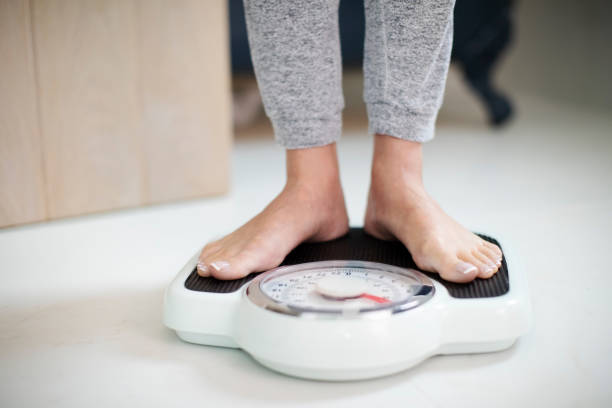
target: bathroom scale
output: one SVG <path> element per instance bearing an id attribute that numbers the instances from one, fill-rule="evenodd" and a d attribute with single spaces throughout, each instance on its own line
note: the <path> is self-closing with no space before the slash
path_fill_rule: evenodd
<path id="1" fill-rule="evenodd" d="M 504 254 L 499 271 L 491 279 L 479 279 L 463 284 L 448 282 L 433 274 L 419 271 L 407 249 L 399 241 L 383 241 L 370 236 L 360 228 L 351 228 L 344 237 L 321 243 L 303 243 L 292 251 L 276 269 L 229 281 L 200 277 L 196 271 L 199 251 L 190 259 L 166 290 L 164 302 L 164 323 L 184 341 L 203 345 L 241 348 L 266 367 L 291 376 L 321 380 L 357 380 L 387 375 L 407 369 L 434 355 L 446 354 L 495 352 L 508 348 L 531 326 L 531 307 L 523 271 L 508 245 L 488 236 L 479 236 L 501 247 Z"/>

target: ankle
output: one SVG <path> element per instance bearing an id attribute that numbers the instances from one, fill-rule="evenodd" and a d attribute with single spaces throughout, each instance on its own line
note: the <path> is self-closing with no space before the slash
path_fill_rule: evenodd
<path id="1" fill-rule="evenodd" d="M 335 143 L 324 146 L 311 148 L 286 150 L 286 169 L 288 181 L 308 180 L 317 181 L 321 181 L 329 179 L 339 179 L 339 170 Z"/>
<path id="2" fill-rule="evenodd" d="M 394 194 L 412 190 L 416 194 L 423 194 L 425 191 L 422 180 L 422 148 L 420 143 L 403 140 L 389 136 L 377 134 L 375 138 L 374 152 L 371 171 L 371 183 L 370 194 L 376 196 Z"/>
<path id="3" fill-rule="evenodd" d="M 282 194 L 296 212 L 300 214 L 302 220 L 310 220 L 306 230 L 303 235 L 318 241 L 324 241 L 336 238 L 347 232 L 349 223 L 344 197 L 339 178 L 336 173 L 327 177 L 315 177 L 311 174 L 302 174 L 288 178 Z"/>
<path id="4" fill-rule="evenodd" d="M 403 140 L 391 136 L 375 134 L 374 152 L 371 171 L 373 180 L 378 178 L 387 179 L 399 179 L 407 182 L 411 184 L 422 184 L 422 146 L 420 143 Z"/>
<path id="5" fill-rule="evenodd" d="M 309 190 L 314 194 L 319 192 L 328 194 L 335 191 L 341 191 L 340 177 L 335 144 L 331 144 L 325 146 L 305 149 L 293 150 L 287 150 L 287 158 L 286 162 L 287 172 L 287 177 L 286 188 L 305 190 Z"/>

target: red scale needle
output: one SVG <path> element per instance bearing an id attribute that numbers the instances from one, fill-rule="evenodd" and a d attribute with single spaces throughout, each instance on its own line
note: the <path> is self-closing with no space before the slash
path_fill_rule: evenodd
<path id="1" fill-rule="evenodd" d="M 390 301 L 389 299 L 381 297 L 376 296 L 371 294 L 363 293 L 358 297 L 368 299 L 378 303 L 389 303 Z"/>

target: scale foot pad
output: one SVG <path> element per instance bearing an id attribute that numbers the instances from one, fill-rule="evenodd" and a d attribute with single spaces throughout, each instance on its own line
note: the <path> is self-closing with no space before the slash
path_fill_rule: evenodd
<path id="1" fill-rule="evenodd" d="M 330 260 L 357 260 L 383 263 L 418 270 L 410 254 L 402 243 L 398 241 L 385 241 L 377 239 L 369 235 L 361 228 L 351 228 L 347 234 L 335 240 L 321 243 L 303 243 L 290 252 L 281 265 L 290 265 L 311 262 Z M 477 279 L 469 283 L 456 283 L 445 281 L 436 274 L 424 272 L 428 276 L 444 285 L 452 297 L 459 298 L 483 298 L 500 296 L 506 294 L 509 290 L 509 278 L 507 264 L 504 256 L 500 270 L 492 277 L 488 279 Z M 214 293 L 230 293 L 236 291 L 259 274 L 252 274 L 240 279 L 228 281 L 219 280 L 211 277 L 206 278 L 200 277 L 194 269 L 185 282 L 185 287 L 189 290 Z M 495 239 L 484 235 L 478 234 L 484 239 L 501 247 Z"/>

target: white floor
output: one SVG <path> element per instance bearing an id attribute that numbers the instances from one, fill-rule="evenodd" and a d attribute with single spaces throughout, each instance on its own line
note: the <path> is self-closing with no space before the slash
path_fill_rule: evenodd
<path id="1" fill-rule="evenodd" d="M 612 118 L 534 99 L 522 98 L 518 119 L 508 127 L 495 133 L 473 121 L 460 120 L 451 112 L 443 113 L 437 139 L 426 147 L 426 181 L 431 192 L 448 212 L 475 231 L 502 233 L 519 252 L 527 268 L 535 317 L 533 330 L 508 351 L 487 355 L 435 357 L 407 372 L 377 380 L 354 383 L 321 383 L 293 379 L 266 370 L 240 351 L 184 344 L 160 324 L 163 287 L 192 253 L 210 239 L 232 230 L 262 208 L 283 185 L 283 153 L 268 140 L 241 142 L 235 147 L 233 189 L 229 196 L 77 218 L 0 230 L 0 407 L 217 406 L 401 406 L 424 407 L 611 406 L 610 368 L 612 364 L 612 277 L 609 262 L 612 223 Z M 364 134 L 346 134 L 340 145 L 341 167 L 352 225 L 361 225 L 367 187 L 371 139 Z"/>

